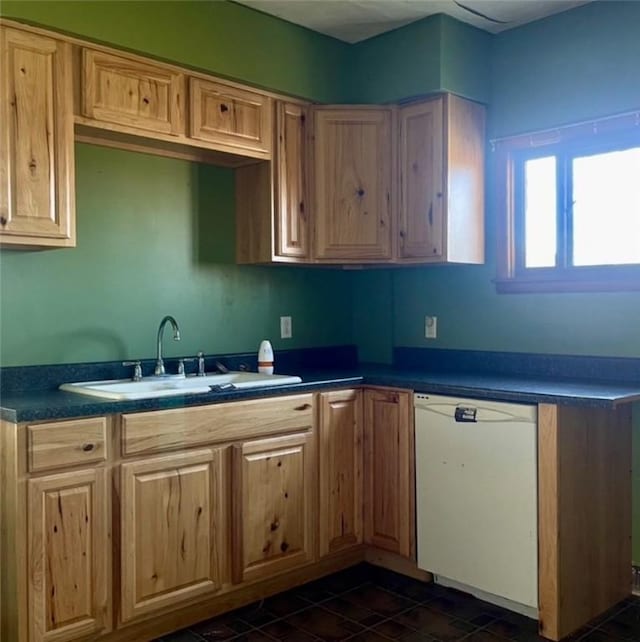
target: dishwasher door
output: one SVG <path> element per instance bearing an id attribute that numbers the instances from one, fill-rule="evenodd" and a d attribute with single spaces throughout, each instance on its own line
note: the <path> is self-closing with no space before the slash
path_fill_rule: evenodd
<path id="1" fill-rule="evenodd" d="M 415 394 L 415 415 L 417 542 L 418 566 L 435 574 L 441 583 L 452 585 L 533 617 L 537 616 L 538 594 L 537 507 L 537 406 Z"/>

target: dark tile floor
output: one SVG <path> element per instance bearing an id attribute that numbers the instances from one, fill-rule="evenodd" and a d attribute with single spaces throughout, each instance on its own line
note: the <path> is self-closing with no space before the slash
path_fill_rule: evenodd
<path id="1" fill-rule="evenodd" d="M 161 639 L 155 642 L 195 642 L 229 640 L 236 642 L 272 642 L 276 640 L 292 642 L 326 641 L 381 642 L 392 640 L 407 642 L 498 642 L 508 640 L 519 642 L 544 642 L 537 634 L 537 622 L 499 608 L 465 594 L 432 584 L 424 584 L 385 570 L 362 564 L 265 600 L 201 623 Z M 640 599 L 630 598 L 566 641 L 587 642 L 640 642 Z"/>

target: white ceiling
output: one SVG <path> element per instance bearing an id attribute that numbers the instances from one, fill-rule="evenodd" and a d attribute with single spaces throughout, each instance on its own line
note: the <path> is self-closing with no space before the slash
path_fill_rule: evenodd
<path id="1" fill-rule="evenodd" d="M 497 33 L 549 15 L 567 10 L 586 3 L 591 0 L 234 0 L 241 4 L 347 42 L 354 43 L 397 28 L 433 14 L 445 13 L 459 20 L 492 33 Z"/>

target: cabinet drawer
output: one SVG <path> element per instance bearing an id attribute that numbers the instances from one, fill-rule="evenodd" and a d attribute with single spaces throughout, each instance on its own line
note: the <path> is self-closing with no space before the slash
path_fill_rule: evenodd
<path id="1" fill-rule="evenodd" d="M 30 472 L 38 472 L 44 470 L 75 465 L 106 461 L 107 455 L 107 420 L 104 416 L 60 422 L 32 425 L 27 426 L 28 450 L 28 466 Z"/>
<path id="2" fill-rule="evenodd" d="M 184 128 L 184 75 L 171 69 L 126 58 L 88 49 L 83 49 L 83 81 L 82 94 L 84 115 L 95 120 L 167 134 L 182 135 Z"/>
<path id="3" fill-rule="evenodd" d="M 223 151 L 227 150 L 260 158 L 270 158 L 272 145 L 272 102 L 270 97 L 262 94 L 196 78 L 190 78 L 190 92 L 191 122 L 190 136 L 195 139 L 211 143 Z"/>
<path id="4" fill-rule="evenodd" d="M 194 446 L 246 439 L 296 431 L 311 430 L 313 423 L 313 396 L 308 394 L 268 399 L 259 399 L 242 402 L 233 402 L 215 405 L 122 415 L 122 455 L 133 455 L 179 449 Z"/>

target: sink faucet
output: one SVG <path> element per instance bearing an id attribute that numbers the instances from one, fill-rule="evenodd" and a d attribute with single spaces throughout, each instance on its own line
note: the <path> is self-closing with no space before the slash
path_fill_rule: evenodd
<path id="1" fill-rule="evenodd" d="M 157 340 L 157 359 L 155 369 L 155 375 L 160 376 L 165 374 L 165 369 L 162 354 L 162 343 L 164 328 L 167 323 L 171 323 L 173 330 L 173 339 L 179 342 L 180 338 L 179 326 L 173 316 L 167 315 L 161 321 L 158 329 Z"/>

